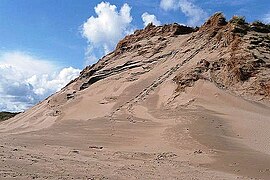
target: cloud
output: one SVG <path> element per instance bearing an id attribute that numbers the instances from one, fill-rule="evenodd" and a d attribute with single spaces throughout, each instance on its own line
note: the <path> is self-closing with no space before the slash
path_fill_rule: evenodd
<path id="1" fill-rule="evenodd" d="M 98 59 L 95 57 L 104 55 L 108 53 L 114 49 L 119 40 L 125 36 L 133 31 L 131 27 L 132 17 L 130 13 L 132 8 L 127 4 L 125 4 L 121 7 L 119 12 L 117 11 L 117 7 L 107 2 L 102 2 L 94 8 L 97 16 L 96 17 L 92 16 L 82 25 L 82 36 L 88 40 L 89 47 L 87 48 L 86 55 L 92 57 L 89 59 Z"/>
<path id="2" fill-rule="evenodd" d="M 46 60 L 43 60 L 28 53 L 17 51 L 13 51 L 15 52 L 8 52 L 1 54 L 0 60 L 0 64 L 3 66 L 4 65 L 9 66 L 15 68 L 21 72 L 23 72 L 27 74 L 43 74 L 53 70 L 54 71 L 56 70 L 57 66 L 57 65 L 53 63 Z M 42 67 L 44 68 L 39 68 Z"/>
<path id="3" fill-rule="evenodd" d="M 33 92 L 37 95 L 43 97 L 43 98 L 59 90 L 63 87 L 71 80 L 78 76 L 80 71 L 79 69 L 75 69 L 71 67 L 67 67 L 69 68 L 64 68 L 60 71 L 56 72 L 53 72 L 53 74 L 46 74 L 38 75 L 34 75 L 27 79 L 26 78 L 26 82 L 32 86 L 33 86 Z"/>
<path id="4" fill-rule="evenodd" d="M 211 1 L 205 1 L 204 4 L 213 6 L 214 5 L 225 6 L 223 5 L 228 6 L 240 6 L 245 5 L 251 2 L 251 1 L 255 1 L 253 0 L 243 0 L 231 1 L 217 0 L 213 0 Z"/>
<path id="5" fill-rule="evenodd" d="M 141 16 L 144 23 L 144 26 L 146 26 L 150 23 L 154 23 L 153 24 L 158 26 L 161 25 L 161 22 L 157 20 L 156 16 L 154 15 L 152 15 L 147 12 L 146 12 L 141 15 L 143 16 Z"/>
<path id="6" fill-rule="evenodd" d="M 270 23 L 270 12 L 266 14 L 265 14 L 263 18 L 263 22 L 266 23 Z"/>
<path id="7" fill-rule="evenodd" d="M 178 0 L 161 0 L 160 5 L 161 8 L 167 11 L 170 10 L 175 10 L 179 8 L 179 4 Z"/>
<path id="8" fill-rule="evenodd" d="M 78 76 L 80 71 L 79 69 L 75 69 L 71 67 L 67 68 L 62 68 L 58 65 L 51 62 L 47 60 L 42 60 L 36 57 L 30 55 L 26 53 L 18 52 L 6 52 L 0 56 L 0 111 L 21 111 L 26 109 L 32 106 L 45 98 L 55 92 L 59 90 L 64 86 L 71 80 Z"/>
<path id="9" fill-rule="evenodd" d="M 200 25 L 208 16 L 206 12 L 201 8 L 193 3 L 189 0 L 161 0 L 160 5 L 160 7 L 166 11 L 180 9 L 183 14 L 188 18 L 187 23 L 189 25 L 193 26 Z"/>

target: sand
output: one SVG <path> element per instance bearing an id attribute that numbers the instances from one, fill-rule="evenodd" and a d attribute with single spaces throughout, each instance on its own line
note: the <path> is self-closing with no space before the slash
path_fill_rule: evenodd
<path id="1" fill-rule="evenodd" d="M 41 129 L 31 126 L 26 130 L 22 128 L 1 133 L 0 146 L 1 169 L 0 174 L 1 178 L 10 178 L 27 179 L 31 178 L 46 179 L 165 179 L 242 179 L 260 178 L 266 179 L 270 176 L 269 167 L 270 163 L 269 152 L 268 130 L 270 126 L 269 117 L 269 106 L 247 101 L 218 89 L 208 82 L 200 81 L 180 97 L 176 97 L 173 101 L 166 105 L 169 100 L 164 95 L 164 89 L 160 88 L 154 93 L 148 96 L 146 101 L 134 105 L 129 113 L 125 108 L 116 112 L 112 118 L 108 115 L 110 109 L 116 102 L 97 103 L 101 101 L 99 96 L 89 96 L 89 98 L 80 98 L 70 106 L 65 107 L 64 113 L 49 127 L 45 126 Z M 100 106 L 104 113 L 103 118 L 99 112 L 91 116 L 93 110 L 86 111 L 92 108 L 92 105 Z M 169 90 L 174 84 L 166 83 L 169 93 L 173 92 Z M 117 99 L 128 99 L 127 96 L 119 97 Z M 254 123 L 254 117 L 260 119 Z M 85 103 L 88 99 L 90 107 Z M 238 108 L 233 106 L 241 104 Z M 248 109 L 252 108 L 254 112 Z"/>
<path id="2" fill-rule="evenodd" d="M 139 41 L 142 49 L 128 52 L 118 56 L 108 55 L 99 63 L 105 66 L 96 73 L 107 77 L 92 84 L 80 91 L 81 85 L 90 79 L 82 78 L 76 80 L 63 89 L 32 108 L 7 121 L 0 123 L 0 179 L 191 179 L 270 179 L 270 103 L 266 100 L 253 100 L 232 91 L 218 87 L 211 79 L 200 79 L 183 91 L 177 91 L 178 86 L 173 79 L 177 74 L 189 72 L 202 59 L 216 59 L 225 54 L 223 50 L 211 52 L 206 45 L 206 40 L 202 38 L 192 40 L 193 34 L 174 37 L 166 37 L 165 45 L 162 50 L 155 50 L 160 38 L 156 36 Z M 125 63 L 132 62 L 137 65 L 127 68 L 122 68 Z"/>

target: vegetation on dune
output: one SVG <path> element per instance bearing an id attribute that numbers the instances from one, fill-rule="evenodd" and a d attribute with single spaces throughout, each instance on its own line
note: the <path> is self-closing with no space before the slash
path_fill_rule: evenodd
<path id="1" fill-rule="evenodd" d="M 230 23 L 237 24 L 238 25 L 242 25 L 246 24 L 245 17 L 243 16 L 233 16 L 231 20 L 230 19 Z"/>
<path id="2" fill-rule="evenodd" d="M 17 115 L 18 114 L 20 113 L 3 112 L 0 112 L 0 122 L 3 121 L 7 120 Z"/>
<path id="3" fill-rule="evenodd" d="M 263 22 L 256 20 L 258 21 L 255 21 L 252 23 L 251 24 L 252 31 L 253 30 L 257 32 L 264 33 L 270 33 L 270 24 L 264 24 Z"/>

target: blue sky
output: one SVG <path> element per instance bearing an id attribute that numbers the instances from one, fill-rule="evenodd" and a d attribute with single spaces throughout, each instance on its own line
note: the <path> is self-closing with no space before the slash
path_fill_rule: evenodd
<path id="1" fill-rule="evenodd" d="M 0 79 L 0 111 L 4 110 L 17 111 L 26 109 L 57 90 L 71 79 L 77 76 L 83 67 L 94 62 L 103 55 L 112 50 L 119 39 L 130 33 L 136 29 L 140 29 L 149 22 L 153 22 L 158 25 L 175 22 L 194 26 L 202 24 L 209 16 L 218 11 L 222 11 L 229 18 L 234 15 L 241 15 L 246 17 L 247 21 L 262 20 L 270 24 L 270 0 L 240 0 L 236 1 L 224 0 L 142 0 L 121 1 L 123 0 L 108 1 L 102 4 L 102 1 L 88 0 L 0 0 Z M 101 12 L 99 16 L 95 10 L 95 6 Z M 100 25 L 105 22 L 106 26 L 102 27 L 94 27 Z M 13 77 L 8 77 L 11 72 L 15 73 Z M 113 28 L 107 33 L 107 26 Z M 37 63 L 37 66 L 30 65 Z M 14 93 L 15 88 L 18 93 Z M 144 13 L 144 19 L 141 18 Z"/>

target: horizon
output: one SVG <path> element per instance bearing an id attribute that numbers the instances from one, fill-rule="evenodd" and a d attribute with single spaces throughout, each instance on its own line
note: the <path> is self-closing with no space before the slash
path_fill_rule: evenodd
<path id="1" fill-rule="evenodd" d="M 156 0 L 152 1 L 148 0 L 141 2 L 134 0 L 128 2 L 119 0 L 115 1 L 94 1 L 82 0 L 77 3 L 71 0 L 45 0 L 41 1 L 29 0 L 1 0 L 0 7 L 0 23 L 1 27 L 0 34 L 1 47 L 0 52 L 0 111 L 6 111 L 15 112 L 24 111 L 63 87 L 71 80 L 78 76 L 80 72 L 85 66 L 93 64 L 100 58 L 114 49 L 119 40 L 127 35 L 132 33 L 137 29 L 141 29 L 151 22 L 156 25 L 175 23 L 188 25 L 193 27 L 202 25 L 210 16 L 216 12 L 222 12 L 228 20 L 234 15 L 244 16 L 248 22 L 260 20 L 266 23 L 270 23 L 270 3 L 265 0 L 258 3 L 254 0 L 241 1 L 235 2 L 225 2 L 218 0 L 201 2 L 197 0 Z"/>

